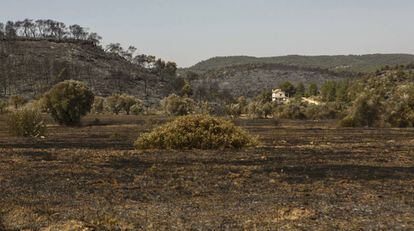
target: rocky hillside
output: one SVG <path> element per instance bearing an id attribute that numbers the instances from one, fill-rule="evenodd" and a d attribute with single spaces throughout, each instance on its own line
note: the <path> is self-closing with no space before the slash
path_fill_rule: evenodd
<path id="1" fill-rule="evenodd" d="M 291 65 L 306 67 L 317 67 L 327 69 L 334 71 L 339 71 L 372 72 L 386 65 L 392 66 L 399 65 L 404 65 L 414 63 L 414 55 L 406 54 L 372 54 L 368 55 L 354 55 L 322 56 L 301 56 L 297 55 L 257 58 L 259 57 L 241 56 L 216 57 L 198 63 L 187 69 L 198 73 L 236 65 L 265 63 Z"/>
<path id="2" fill-rule="evenodd" d="M 53 40 L 17 39 L 15 40 L 0 40 L 0 97 L 7 97 L 13 94 L 21 94 L 27 97 L 33 98 L 38 96 L 46 91 L 53 85 L 61 81 L 68 79 L 74 79 L 86 82 L 94 91 L 98 95 L 106 96 L 115 93 L 125 92 L 150 101 L 154 101 L 162 98 L 171 92 L 171 88 L 174 77 L 151 73 L 147 69 L 138 67 L 132 64 L 125 59 L 119 56 L 105 52 L 102 48 L 87 41 L 73 41 L 67 40 L 63 41 Z"/>
<path id="3" fill-rule="evenodd" d="M 313 83 L 320 85 L 328 80 L 340 80 L 340 79 L 357 77 L 358 75 L 353 73 L 345 72 L 340 73 L 319 68 L 302 67 L 278 64 L 249 64 L 245 65 L 238 65 L 207 72 L 198 76 L 190 81 L 197 96 L 206 92 L 218 92 L 230 94 L 234 97 L 243 96 L 251 98 L 256 96 L 264 90 L 269 90 L 276 87 L 281 83 L 287 81 L 294 83 L 302 82 L 306 84 Z"/>

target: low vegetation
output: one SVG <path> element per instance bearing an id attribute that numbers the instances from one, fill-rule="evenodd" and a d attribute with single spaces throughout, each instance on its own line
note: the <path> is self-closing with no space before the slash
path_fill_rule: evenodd
<path id="1" fill-rule="evenodd" d="M 161 104 L 164 110 L 167 114 L 178 116 L 187 115 L 193 113 L 195 110 L 196 105 L 193 99 L 190 98 L 185 96 L 182 97 L 175 94 L 172 94 L 162 100 Z"/>
<path id="2" fill-rule="evenodd" d="M 44 135 L 46 130 L 46 126 L 40 112 L 34 109 L 23 109 L 16 111 L 9 114 L 7 122 L 9 133 L 15 136 L 28 137 L 38 137 Z"/>
<path id="3" fill-rule="evenodd" d="M 152 131 L 141 135 L 134 144 L 137 149 L 205 149 L 242 148 L 257 145 L 257 139 L 251 136 L 245 131 L 226 120 L 219 118 L 206 115 L 191 115 L 180 117 L 173 121 L 156 128 Z"/>

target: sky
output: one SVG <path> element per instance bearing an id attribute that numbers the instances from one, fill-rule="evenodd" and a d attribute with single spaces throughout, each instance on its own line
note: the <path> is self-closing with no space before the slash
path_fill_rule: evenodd
<path id="1" fill-rule="evenodd" d="M 378 53 L 407 53 L 414 54 L 414 0 L 234 0 L 60 0 L 0 0 L 0 22 L 20 20 L 27 18 L 38 19 L 54 19 L 68 24 L 79 24 L 102 36 L 104 44 L 118 42 L 126 47 L 132 45 L 138 48 L 139 53 L 151 54 L 169 61 L 174 61 L 181 67 L 186 67 L 211 57 L 239 55 L 258 56 L 276 56 L 293 54 L 306 55 L 367 54 Z"/>

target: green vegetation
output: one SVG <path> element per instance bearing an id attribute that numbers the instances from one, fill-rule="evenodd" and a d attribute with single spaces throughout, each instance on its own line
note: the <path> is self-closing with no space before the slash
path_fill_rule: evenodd
<path id="1" fill-rule="evenodd" d="M 180 117 L 173 121 L 156 128 L 152 132 L 146 133 L 140 136 L 135 143 L 135 147 L 138 149 L 212 149 L 235 148 L 237 149 L 245 147 L 254 146 L 258 144 L 257 140 L 245 131 L 226 120 L 219 118 L 206 115 L 189 115 L 187 116 Z"/>
<path id="2" fill-rule="evenodd" d="M 130 108 L 132 114 L 135 115 L 140 115 L 144 113 L 144 107 L 142 102 L 141 101 L 137 101 L 131 108 L 131 110 Z"/>
<path id="3" fill-rule="evenodd" d="M 216 57 L 200 62 L 189 68 L 190 71 L 197 72 L 203 72 L 231 66 L 248 64 L 269 63 L 289 65 L 304 67 L 315 67 L 337 71 L 369 72 L 373 72 L 385 66 L 405 65 L 414 63 L 414 55 L 404 54 L 371 54 L 369 55 L 351 55 L 343 56 L 345 55 L 331 56 L 301 56 L 295 55 L 275 57 L 267 57 L 261 58 L 245 56 Z"/>
<path id="4" fill-rule="evenodd" d="M 140 105 L 138 106 L 142 108 L 142 103 L 140 100 L 133 96 L 125 94 L 115 94 L 111 96 L 107 98 L 106 97 L 106 102 L 107 106 L 111 113 L 118 114 L 122 111 L 123 111 L 128 115 L 130 114 L 132 109 L 134 105 Z M 134 108 L 135 112 L 136 112 L 137 107 Z"/>
<path id="5" fill-rule="evenodd" d="M 341 123 L 344 126 L 349 126 L 356 127 L 363 126 L 376 127 L 380 126 L 391 127 L 414 127 L 414 73 L 401 67 L 393 70 L 386 71 L 373 76 L 369 76 L 361 80 L 355 81 L 349 89 L 350 95 L 355 95 L 357 96 L 349 110 L 347 115 Z"/>
<path id="6" fill-rule="evenodd" d="M 7 110 L 8 104 L 8 102 L 4 100 L 0 100 L 0 114 L 4 114 Z"/>
<path id="7" fill-rule="evenodd" d="M 8 115 L 7 126 L 8 124 L 8 129 L 11 134 L 15 136 L 30 137 L 38 137 L 44 135 L 46 130 L 46 126 L 44 122 L 40 112 L 38 110 L 28 109 L 23 109 L 11 113 Z"/>
<path id="8" fill-rule="evenodd" d="M 165 112 L 171 115 L 181 116 L 183 115 L 187 115 L 193 113 L 195 110 L 196 105 L 194 101 L 190 98 L 186 97 L 182 97 L 175 94 L 172 94 L 167 97 L 163 99 L 161 103 L 163 108 Z"/>
<path id="9" fill-rule="evenodd" d="M 92 112 L 98 114 L 103 113 L 105 109 L 105 99 L 103 97 L 95 96 L 94 98 L 94 102 L 92 106 Z"/>
<path id="10" fill-rule="evenodd" d="M 307 95 L 310 96 L 314 96 L 318 95 L 319 92 L 317 84 L 313 83 L 309 84 L 307 91 Z"/>
<path id="11" fill-rule="evenodd" d="M 85 115 L 90 112 L 94 99 L 94 94 L 86 85 L 81 82 L 72 80 L 67 80 L 56 85 L 48 92 L 43 97 L 44 103 L 47 110 L 55 120 L 57 122 L 64 125 L 71 126 L 79 125 L 81 117 Z"/>

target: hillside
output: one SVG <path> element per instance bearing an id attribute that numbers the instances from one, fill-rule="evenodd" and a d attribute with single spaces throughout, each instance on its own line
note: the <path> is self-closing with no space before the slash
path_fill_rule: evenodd
<path id="1" fill-rule="evenodd" d="M 344 56 L 346 55 L 330 56 L 300 56 L 296 55 L 273 57 L 266 57 L 260 58 L 256 57 L 244 56 L 215 57 L 198 63 L 187 69 L 196 72 L 202 72 L 235 65 L 261 63 L 270 63 L 310 67 L 316 67 L 328 69 L 336 71 L 342 71 L 342 70 L 358 72 L 372 72 L 386 65 L 393 66 L 397 65 L 414 63 L 414 55 L 406 54 L 371 54 L 367 55 L 352 55 Z"/>
<path id="2" fill-rule="evenodd" d="M 105 96 L 115 93 L 128 93 L 150 101 L 154 101 L 162 98 L 171 92 L 171 82 L 174 81 L 171 76 L 166 77 L 159 74 L 152 73 L 146 69 L 133 65 L 125 59 L 117 55 L 105 52 L 102 48 L 87 41 L 82 41 L 62 40 L 64 41 L 42 39 L 38 40 L 34 39 L 18 39 L 14 40 L 0 40 L 0 97 L 7 97 L 13 94 L 20 94 L 30 98 L 34 98 L 45 92 L 52 86 L 57 83 L 67 79 L 74 79 L 86 82 L 91 89 L 98 95 Z"/>
<path id="3" fill-rule="evenodd" d="M 320 68 L 302 67 L 280 64 L 267 64 L 247 64 L 231 66 L 214 70 L 208 71 L 200 75 L 196 78 L 190 80 L 192 86 L 194 87 L 195 95 L 203 97 L 203 93 L 217 92 L 226 95 L 230 94 L 234 97 L 243 96 L 250 98 L 255 97 L 264 90 L 269 90 L 276 87 L 287 80 L 295 84 L 301 82 L 305 84 L 315 83 L 319 85 L 323 84 L 326 80 L 340 80 L 346 78 L 351 78 L 359 76 L 355 73 L 341 72 L 340 73 Z"/>

